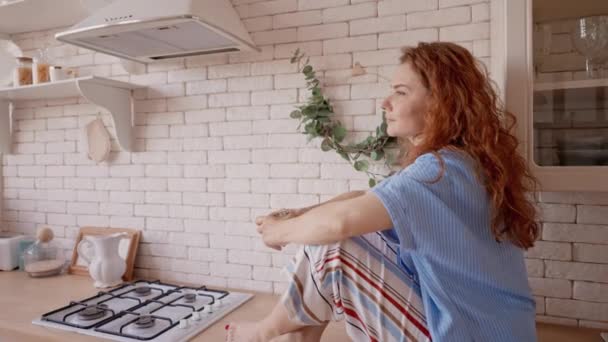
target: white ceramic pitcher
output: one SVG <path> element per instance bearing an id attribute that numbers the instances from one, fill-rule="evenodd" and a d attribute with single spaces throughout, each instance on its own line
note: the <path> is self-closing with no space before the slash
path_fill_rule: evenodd
<path id="1" fill-rule="evenodd" d="M 102 236 L 85 236 L 78 245 L 77 249 L 79 256 L 89 263 L 89 273 L 94 281 L 94 286 L 98 288 L 104 288 L 116 286 L 122 283 L 122 276 L 126 269 L 126 262 L 119 254 L 119 244 L 122 239 L 128 238 L 128 234 L 124 233 L 117 233 L 112 235 Z M 94 248 L 84 248 L 88 245 Z M 92 251 L 91 255 L 87 254 Z"/>

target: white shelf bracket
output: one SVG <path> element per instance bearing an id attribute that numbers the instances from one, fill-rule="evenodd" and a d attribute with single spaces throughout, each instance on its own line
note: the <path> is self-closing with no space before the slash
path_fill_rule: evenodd
<path id="1" fill-rule="evenodd" d="M 122 149 L 126 151 L 132 151 L 133 147 L 132 137 L 133 119 L 133 107 L 131 89 L 120 88 L 108 86 L 83 80 L 78 82 L 77 84 L 82 96 L 92 103 L 105 108 L 110 112 L 112 118 L 115 131 L 115 135 L 118 142 Z"/>
<path id="2" fill-rule="evenodd" d="M 9 154 L 11 151 L 12 140 L 12 136 L 13 114 L 10 101 L 4 100 L 0 100 L 0 153 Z"/>

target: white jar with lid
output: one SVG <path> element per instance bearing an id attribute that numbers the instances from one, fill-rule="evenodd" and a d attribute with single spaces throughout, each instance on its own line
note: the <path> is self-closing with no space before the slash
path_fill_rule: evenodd
<path id="1" fill-rule="evenodd" d="M 33 80 L 32 73 L 33 60 L 29 57 L 17 57 L 17 65 L 15 68 L 13 75 L 13 86 L 16 87 L 28 85 L 31 85 Z"/>

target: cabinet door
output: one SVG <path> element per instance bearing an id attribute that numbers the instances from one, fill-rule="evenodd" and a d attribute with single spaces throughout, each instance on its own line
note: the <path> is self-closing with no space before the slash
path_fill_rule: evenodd
<path id="1" fill-rule="evenodd" d="M 608 0 L 510 0 L 502 2 L 504 26 L 506 77 L 505 93 L 507 108 L 519 117 L 518 135 L 524 146 L 531 169 L 541 182 L 542 190 L 557 191 L 608 191 Z M 501 6 L 500 0 L 492 3 Z M 495 15 L 502 15 L 495 11 Z"/>

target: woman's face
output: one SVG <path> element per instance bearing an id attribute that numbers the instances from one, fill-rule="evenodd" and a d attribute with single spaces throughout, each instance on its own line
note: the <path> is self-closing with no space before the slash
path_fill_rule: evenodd
<path id="1" fill-rule="evenodd" d="M 412 68 L 410 63 L 406 62 L 401 64 L 396 70 L 392 82 L 392 93 L 382 102 L 382 108 L 386 111 L 387 129 L 387 135 L 405 139 L 409 139 L 412 143 L 416 144 L 422 139 L 420 135 L 424 128 L 424 115 L 427 110 L 430 96 L 428 91 L 423 84 L 419 76 Z"/>

